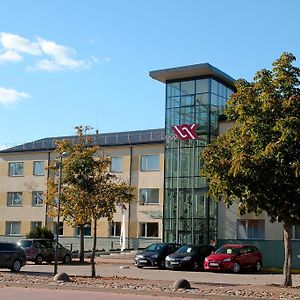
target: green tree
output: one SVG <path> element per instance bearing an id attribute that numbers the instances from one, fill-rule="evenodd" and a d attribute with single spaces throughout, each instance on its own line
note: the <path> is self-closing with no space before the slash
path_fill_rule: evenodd
<path id="1" fill-rule="evenodd" d="M 110 158 L 106 155 L 101 147 L 93 145 L 93 136 L 86 134 L 91 128 L 79 126 L 77 128 L 77 141 L 65 140 L 58 142 L 57 147 L 57 153 L 67 152 L 68 156 L 64 161 L 62 166 L 61 205 L 61 214 L 68 223 L 74 226 L 79 226 L 83 229 L 85 224 L 92 223 L 93 229 L 93 246 L 91 259 L 92 271 L 92 276 L 95 276 L 95 255 L 97 239 L 97 221 L 101 218 L 105 218 L 111 220 L 118 204 L 130 202 L 133 198 L 132 191 L 134 190 L 127 183 L 119 179 L 113 174 L 109 172 L 110 166 Z M 51 210 L 52 215 L 56 214 L 55 203 L 53 200 L 57 195 L 57 182 L 54 180 L 49 180 L 48 187 L 48 204 L 52 203 L 54 209 Z M 83 253 L 83 230 L 81 230 L 81 241 L 80 253 Z"/>
<path id="2" fill-rule="evenodd" d="M 226 115 L 229 121 L 235 121 L 235 126 L 219 137 L 203 151 L 202 156 L 204 163 L 202 175 L 207 177 L 209 188 L 208 192 L 210 196 L 223 201 L 229 206 L 237 201 L 241 215 L 252 212 L 256 214 L 266 211 L 272 222 L 283 222 L 285 258 L 284 263 L 284 286 L 292 286 L 291 267 L 291 225 L 300 221 L 300 119 L 300 94 L 299 83 L 300 69 L 292 65 L 296 58 L 291 53 L 284 53 L 273 64 L 272 70 L 259 70 L 251 83 L 241 79 L 236 82 L 237 92 L 232 95 L 227 105 Z"/>

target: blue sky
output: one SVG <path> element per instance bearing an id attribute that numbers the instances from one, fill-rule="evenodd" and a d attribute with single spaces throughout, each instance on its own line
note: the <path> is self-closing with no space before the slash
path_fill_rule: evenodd
<path id="1" fill-rule="evenodd" d="M 149 78 L 149 71 L 199 63 L 208 62 L 233 77 L 251 80 L 258 69 L 271 68 L 272 62 L 284 52 L 292 52 L 300 61 L 300 25 L 299 20 L 300 0 L 253 0 L 249 1 L 237 0 L 150 0 L 111 0 L 107 1 L 99 0 L 0 0 L 0 7 L 0 148 L 13 146 L 41 138 L 75 134 L 74 127 L 78 125 L 88 125 L 98 129 L 100 133 L 157 128 L 164 128 L 164 85 Z M 300 65 L 298 60 L 295 65 Z"/>

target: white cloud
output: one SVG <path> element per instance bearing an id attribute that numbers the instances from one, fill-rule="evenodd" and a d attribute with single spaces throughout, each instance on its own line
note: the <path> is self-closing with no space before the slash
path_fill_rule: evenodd
<path id="1" fill-rule="evenodd" d="M 36 38 L 35 42 L 14 34 L 1 32 L 0 35 L 0 44 L 3 48 L 0 57 L 0 62 L 16 62 L 23 59 L 22 55 L 26 54 L 28 55 L 41 57 L 33 64 L 25 69 L 35 71 L 41 70 L 46 71 L 55 71 L 68 69 L 71 70 L 88 68 L 89 64 L 82 60 L 78 60 L 74 59 L 75 51 L 71 48 L 40 38 Z"/>
<path id="2" fill-rule="evenodd" d="M 3 32 L 1 33 L 0 34 L 0 41 L 4 49 L 9 50 L 14 50 L 14 51 L 28 54 L 33 55 L 40 55 L 41 53 L 40 47 L 38 43 L 34 43 L 29 41 L 29 40 L 17 35 L 9 33 L 5 33 Z"/>
<path id="3" fill-rule="evenodd" d="M 28 98 L 29 96 L 30 95 L 24 92 L 19 92 L 15 90 L 6 88 L 0 87 L 0 104 L 7 106 L 11 105 L 24 98 Z"/>
<path id="4" fill-rule="evenodd" d="M 21 55 L 20 55 L 16 52 L 12 50 L 8 50 L 0 54 L 0 65 L 1 63 L 12 62 L 17 62 L 22 60 L 23 59 Z"/>

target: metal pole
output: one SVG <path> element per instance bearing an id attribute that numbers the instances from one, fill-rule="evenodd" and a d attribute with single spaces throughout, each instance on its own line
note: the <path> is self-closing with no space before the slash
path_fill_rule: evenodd
<path id="1" fill-rule="evenodd" d="M 54 271 L 54 275 L 58 274 L 57 273 L 58 265 L 58 253 L 59 249 L 58 249 L 59 231 L 60 212 L 61 193 L 61 189 L 62 173 L 62 155 L 60 156 L 59 167 L 59 172 L 58 177 L 59 175 L 58 190 L 58 196 L 57 217 L 56 236 L 55 255 Z"/>
<path id="2" fill-rule="evenodd" d="M 177 143 L 178 147 L 177 148 L 177 184 L 176 191 L 177 189 L 176 202 L 176 243 L 179 243 L 179 181 L 180 163 L 180 142 L 178 139 Z"/>
<path id="3" fill-rule="evenodd" d="M 195 141 L 191 141 L 193 142 L 192 155 L 192 161 L 191 159 L 192 165 L 192 196 L 191 215 L 191 223 L 192 239 L 192 243 L 193 245 L 195 241 L 194 240 L 194 202 L 195 196 L 194 198 L 195 191 L 194 193 L 195 187 Z"/>

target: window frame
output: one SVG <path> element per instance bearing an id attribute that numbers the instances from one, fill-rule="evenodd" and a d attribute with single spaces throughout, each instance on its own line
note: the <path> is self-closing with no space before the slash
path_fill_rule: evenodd
<path id="1" fill-rule="evenodd" d="M 45 165 L 44 167 L 45 162 L 42 160 L 35 160 L 37 161 L 33 161 L 33 175 L 36 176 L 44 176 L 45 174 Z M 38 163 L 43 163 L 42 173 L 41 175 L 38 171 L 37 173 L 36 170 L 35 165 Z"/>
<path id="2" fill-rule="evenodd" d="M 123 171 L 123 157 L 119 156 L 114 156 L 112 157 L 111 158 L 111 162 L 110 171 L 113 173 L 122 173 Z M 120 163 L 119 161 L 117 165 L 119 168 L 119 162 L 120 164 L 120 169 L 116 168 L 115 170 L 113 167 L 113 160 L 116 159 L 120 160 Z"/>
<path id="3" fill-rule="evenodd" d="M 291 228 L 291 239 L 294 240 L 300 240 L 300 228 L 299 228 L 298 232 L 299 230 L 299 237 L 296 237 L 296 226 L 299 227 L 300 227 L 300 223 L 298 224 L 293 224 Z"/>
<path id="4" fill-rule="evenodd" d="M 121 235 L 121 226 L 122 226 L 121 222 L 117 221 L 113 221 L 109 223 L 110 227 L 109 228 L 109 236 L 112 237 L 120 237 Z M 119 236 L 118 234 L 119 232 Z"/>
<path id="5" fill-rule="evenodd" d="M 43 192 L 41 191 L 32 191 L 32 206 L 35 207 L 42 207 L 43 205 Z M 35 194 L 36 194 L 39 193 L 41 194 L 41 198 L 40 199 L 42 203 L 37 203 L 37 201 L 35 201 Z"/>
<path id="6" fill-rule="evenodd" d="M 84 227 L 84 237 L 90 237 L 92 236 L 91 231 L 92 233 L 91 223 L 87 223 L 89 224 L 85 224 Z M 74 236 L 80 236 L 80 226 L 75 226 L 74 231 Z M 89 229 L 89 233 L 88 235 L 86 231 L 88 227 Z"/>
<path id="7" fill-rule="evenodd" d="M 21 192 L 7 192 L 7 207 L 22 207 L 23 205 L 23 193 Z M 16 193 L 17 194 L 21 195 L 20 196 L 20 203 L 15 204 L 15 202 L 14 201 Z M 14 195 L 13 198 L 13 199 L 10 199 L 10 195 Z M 10 201 L 11 200 L 13 201 Z"/>
<path id="8" fill-rule="evenodd" d="M 237 219 L 237 239 L 240 240 L 265 240 L 265 219 Z M 263 236 L 261 237 L 256 236 L 254 237 L 249 237 L 251 228 L 249 225 L 250 222 L 255 222 L 253 221 L 262 222 L 263 222 L 263 228 L 260 229 L 263 229 Z M 243 237 L 239 230 L 240 225 L 242 225 L 241 222 L 245 222 L 246 226 L 245 227 L 245 237 Z M 243 227 L 244 229 L 244 226 Z"/>
<path id="9" fill-rule="evenodd" d="M 17 162 L 9 162 L 8 165 L 8 176 L 13 177 L 23 177 L 24 175 L 24 162 L 20 161 L 15 161 Z M 15 164 L 21 164 L 22 166 L 21 170 L 21 174 L 16 174 L 11 171 L 14 170 L 13 165 L 17 165 Z"/>
<path id="10" fill-rule="evenodd" d="M 38 228 L 42 228 L 43 224 L 42 225 L 42 221 L 31 221 L 31 222 L 30 226 L 31 230 Z"/>
<path id="11" fill-rule="evenodd" d="M 59 221 L 59 225 L 57 226 L 59 226 L 59 230 L 57 231 L 59 231 L 58 235 L 61 236 L 65 235 L 64 234 L 64 223 L 63 221 Z M 56 234 L 57 222 L 53 222 L 53 232 L 55 236 Z"/>
<path id="12" fill-rule="evenodd" d="M 159 236 L 159 223 L 157 222 L 141 222 L 139 227 L 139 237 L 142 238 L 158 238 Z M 148 234 L 149 229 L 148 228 L 149 224 L 156 224 L 157 226 L 157 236 L 151 235 Z M 145 235 L 142 235 L 143 231 L 145 232 Z M 141 228 L 144 227 L 144 229 Z"/>
<path id="13" fill-rule="evenodd" d="M 159 188 L 140 188 L 139 191 L 139 204 L 142 205 L 159 205 L 160 200 L 159 197 Z M 151 194 L 151 191 L 157 191 L 157 202 L 149 202 L 148 199 L 151 196 L 147 196 L 149 194 Z M 142 200 L 144 195 L 141 193 L 145 191 L 146 193 L 146 199 L 145 201 Z"/>
<path id="14" fill-rule="evenodd" d="M 5 235 L 8 236 L 20 236 L 21 234 L 21 221 L 6 221 Z M 19 225 L 19 232 L 17 233 L 13 233 L 11 232 L 13 228 L 12 226 L 14 225 Z"/>
<path id="15" fill-rule="evenodd" d="M 148 155 L 141 155 L 140 160 L 140 171 L 143 172 L 147 172 L 160 171 L 160 155 L 156 154 L 150 154 Z M 148 167 L 149 163 L 148 164 L 146 160 L 144 163 L 145 158 L 146 159 L 151 157 L 156 157 L 158 160 L 158 166 L 153 168 Z"/>

